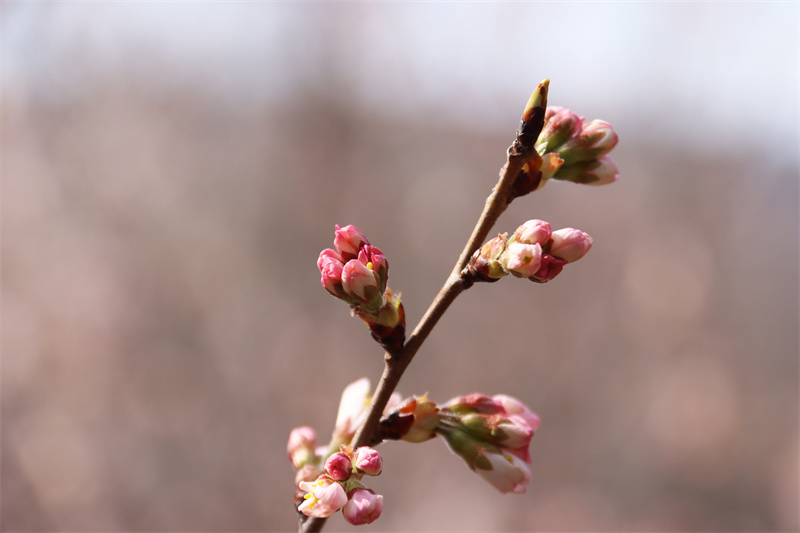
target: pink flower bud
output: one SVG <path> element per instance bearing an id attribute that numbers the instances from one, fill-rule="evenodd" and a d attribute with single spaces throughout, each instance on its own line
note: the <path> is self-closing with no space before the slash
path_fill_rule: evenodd
<path id="1" fill-rule="evenodd" d="M 525 244 L 539 244 L 543 246 L 549 242 L 552 232 L 550 224 L 548 222 L 536 219 L 533 219 L 526 222 L 517 228 L 510 239 Z"/>
<path id="2" fill-rule="evenodd" d="M 501 414 L 505 413 L 504 409 L 501 403 L 492 398 L 480 393 L 473 393 L 468 395 L 457 397 L 450 400 L 444 405 L 444 409 L 453 413 L 460 414 L 468 414 L 472 413 L 487 414 Z"/>
<path id="3" fill-rule="evenodd" d="M 618 144 L 618 136 L 609 123 L 601 120 L 594 120 L 582 126 L 579 137 L 585 146 L 589 147 L 593 154 L 592 158 L 596 159 L 609 153 Z"/>
<path id="4" fill-rule="evenodd" d="M 526 492 L 526 486 L 531 480 L 530 470 L 522 460 L 506 451 L 497 453 L 488 451 L 483 453 L 484 461 L 480 461 L 474 469 L 482 478 L 491 484 L 502 493 L 510 493 L 521 494 Z"/>
<path id="5" fill-rule="evenodd" d="M 376 476 L 380 474 L 382 470 L 382 460 L 378 452 L 372 448 L 366 446 L 362 446 L 355 450 L 353 460 L 353 464 L 358 471 L 364 474 L 372 476 Z"/>
<path id="6" fill-rule="evenodd" d="M 297 508 L 300 512 L 308 516 L 323 518 L 330 516 L 335 512 L 342 508 L 347 502 L 347 495 L 342 485 L 324 474 L 312 482 L 299 482 L 299 489 L 307 493 L 303 496 L 304 502 Z"/>
<path id="7" fill-rule="evenodd" d="M 342 286 L 342 274 L 344 265 L 339 256 L 334 250 L 326 249 L 321 252 L 318 260 L 317 265 L 321 273 L 321 282 L 323 287 L 331 294 L 342 299 L 345 295 Z"/>
<path id="8" fill-rule="evenodd" d="M 508 414 L 522 417 L 534 431 L 540 426 L 540 419 L 536 414 L 529 410 L 525 404 L 516 398 L 503 394 L 493 396 L 493 399 L 501 403 Z"/>
<path id="9" fill-rule="evenodd" d="M 508 246 L 506 253 L 506 257 L 505 268 L 512 274 L 518 277 L 529 277 L 533 275 L 540 269 L 542 257 L 542 247 L 538 244 L 527 244 L 520 242 L 511 242 Z"/>
<path id="10" fill-rule="evenodd" d="M 553 177 L 556 179 L 578 183 L 598 186 L 613 183 L 619 179 L 619 171 L 613 160 L 606 155 L 595 160 L 583 161 L 562 166 Z"/>
<path id="11" fill-rule="evenodd" d="M 349 384 L 344 390 L 341 397 L 334 430 L 334 438 L 342 443 L 349 443 L 361 422 L 369 402 L 370 392 L 371 386 L 368 378 L 362 378 Z"/>
<path id="12" fill-rule="evenodd" d="M 340 452 L 335 452 L 329 456 L 325 463 L 325 471 L 334 481 L 345 481 L 352 475 L 352 462 L 350 458 L 347 454 Z"/>
<path id="13" fill-rule="evenodd" d="M 290 460 L 295 468 L 298 469 L 315 458 L 316 437 L 313 428 L 305 426 L 295 428 L 291 431 L 287 446 L 287 450 Z"/>
<path id="14" fill-rule="evenodd" d="M 379 282 L 379 291 L 383 294 L 386 289 L 388 277 L 388 263 L 382 252 L 376 247 L 370 245 L 366 245 L 359 251 L 358 260 L 372 270 L 378 278 Z"/>
<path id="15" fill-rule="evenodd" d="M 565 161 L 565 165 L 596 160 L 610 152 L 617 144 L 618 138 L 611 125 L 604 121 L 595 120 L 582 126 L 580 133 L 570 139 L 558 148 L 559 156 Z"/>
<path id="16" fill-rule="evenodd" d="M 536 147 L 538 152 L 542 154 L 549 152 L 554 152 L 560 146 L 572 138 L 578 135 L 581 129 L 583 118 L 571 111 L 561 107 L 553 106 L 547 108 L 545 115 L 545 125 L 538 139 Z"/>
<path id="17" fill-rule="evenodd" d="M 494 423 L 494 442 L 502 449 L 519 457 L 526 462 L 530 463 L 529 447 L 535 431 L 522 417 L 515 415 L 510 415 L 500 419 Z"/>
<path id="18" fill-rule="evenodd" d="M 541 265 L 539 269 L 534 275 L 529 278 L 533 281 L 543 283 L 551 280 L 559 274 L 567 263 L 565 260 L 553 256 L 549 254 L 543 254 L 542 256 Z"/>
<path id="19" fill-rule="evenodd" d="M 592 245 L 592 238 L 587 234 L 579 230 L 572 228 L 563 228 L 552 233 L 552 243 L 548 251 L 550 255 L 562 259 L 568 263 L 574 262 L 582 258 L 588 252 Z"/>
<path id="20" fill-rule="evenodd" d="M 375 311 L 379 308 L 382 302 L 382 293 L 380 290 L 380 281 L 378 277 L 368 265 L 356 259 L 347 262 L 344 266 L 342 273 L 342 290 L 354 303 L 354 305 Z"/>
<path id="21" fill-rule="evenodd" d="M 363 233 L 358 230 L 355 226 L 349 225 L 341 228 L 336 224 L 335 229 L 334 246 L 336 250 L 341 256 L 344 262 L 356 258 L 361 247 L 365 245 L 369 245 L 369 242 Z"/>
<path id="22" fill-rule="evenodd" d="M 356 488 L 349 493 L 347 502 L 343 508 L 343 516 L 351 525 L 362 525 L 369 524 L 379 518 L 382 512 L 383 504 L 383 495 L 376 495 L 371 489 Z"/>

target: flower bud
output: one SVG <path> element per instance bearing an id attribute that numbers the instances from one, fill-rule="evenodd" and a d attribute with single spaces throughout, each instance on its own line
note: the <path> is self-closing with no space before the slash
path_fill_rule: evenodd
<path id="1" fill-rule="evenodd" d="M 299 469 L 311 461 L 315 458 L 316 436 L 313 428 L 306 426 L 302 426 L 293 429 L 290 434 L 287 446 L 287 451 L 290 459 L 295 469 Z"/>
<path id="2" fill-rule="evenodd" d="M 503 406 L 499 401 L 480 393 L 473 393 L 468 395 L 457 397 L 450 400 L 445 404 L 443 409 L 456 414 L 462 415 L 474 413 L 487 414 L 501 414 L 505 412 Z"/>
<path id="3" fill-rule="evenodd" d="M 589 235 L 579 230 L 572 228 L 563 228 L 552 233 L 552 242 L 548 252 L 555 257 L 562 259 L 568 263 L 574 262 L 582 258 L 588 252 L 592 245 L 593 240 Z"/>
<path id="4" fill-rule="evenodd" d="M 320 254 L 317 265 L 321 273 L 321 282 L 323 287 L 332 295 L 345 300 L 346 296 L 342 286 L 342 273 L 344 265 L 339 255 L 333 250 L 329 249 L 325 249 Z"/>
<path id="5" fill-rule="evenodd" d="M 591 185 L 603 185 L 612 183 L 619 179 L 619 171 L 613 160 L 606 155 L 595 160 L 578 162 L 562 166 L 553 177 L 555 179 Z"/>
<path id="6" fill-rule="evenodd" d="M 303 496 L 304 502 L 299 506 L 298 511 L 308 516 L 322 518 L 330 516 L 344 506 L 348 499 L 345 491 L 341 484 L 335 481 L 328 476 L 322 475 L 316 481 L 310 482 L 304 481 L 299 483 L 299 489 L 307 493 Z"/>
<path id="7" fill-rule="evenodd" d="M 356 469 L 361 473 L 372 476 L 376 476 L 380 474 L 382 470 L 382 460 L 378 452 L 374 449 L 367 446 L 362 446 L 355 450 L 353 459 L 353 463 Z"/>
<path id="8" fill-rule="evenodd" d="M 400 293 L 395 294 L 388 286 L 383 296 L 383 302 L 377 312 L 356 312 L 370 328 L 372 336 L 385 350 L 393 352 L 401 348 L 405 340 L 405 314 Z"/>
<path id="9" fill-rule="evenodd" d="M 517 457 L 506 452 L 492 452 L 486 451 L 481 455 L 489 465 L 488 469 L 483 467 L 484 463 L 483 461 L 473 470 L 502 493 L 510 493 L 521 494 L 526 492 L 526 485 L 531 481 L 531 474 L 529 469 L 525 463 Z"/>
<path id="10" fill-rule="evenodd" d="M 371 310 L 376 310 L 380 307 L 382 300 L 382 293 L 380 290 L 380 280 L 368 264 L 363 263 L 356 258 L 347 262 L 344 266 L 342 273 L 342 290 L 353 302 L 356 306 L 365 308 Z"/>
<path id="11" fill-rule="evenodd" d="M 509 240 L 527 244 L 539 244 L 542 246 L 546 245 L 550 240 L 552 231 L 549 223 L 538 219 L 534 219 L 526 222 L 517 228 Z"/>
<path id="12" fill-rule="evenodd" d="M 376 247 L 369 245 L 364 245 L 358 255 L 358 260 L 368 268 L 373 271 L 378 278 L 379 282 L 379 290 L 382 295 L 386 289 L 388 274 L 388 263 L 382 252 Z"/>
<path id="13" fill-rule="evenodd" d="M 340 444 L 348 444 L 354 435 L 363 417 L 369 402 L 371 387 L 370 382 L 368 378 L 362 378 L 349 384 L 344 390 L 341 397 L 333 434 L 335 440 Z"/>
<path id="14" fill-rule="evenodd" d="M 397 410 L 402 415 L 409 415 L 413 416 L 413 421 L 408 430 L 401 438 L 409 442 L 417 443 L 429 440 L 436 436 L 436 429 L 440 422 L 439 409 L 435 402 L 428 400 L 427 394 L 420 397 L 412 397 L 405 401 Z"/>
<path id="15" fill-rule="evenodd" d="M 529 410 L 525 404 L 516 398 L 508 395 L 501 394 L 493 396 L 494 400 L 500 403 L 508 414 L 522 417 L 534 431 L 540 426 L 540 419 L 536 414 Z"/>
<path id="16" fill-rule="evenodd" d="M 542 247 L 538 244 L 527 244 L 520 242 L 511 242 L 508 246 L 505 256 L 506 259 L 505 266 L 508 272 L 518 277 L 529 277 L 535 274 L 540 268 L 542 257 Z"/>
<path id="17" fill-rule="evenodd" d="M 336 224 L 335 229 L 334 246 L 336 250 L 341 256 L 344 262 L 356 258 L 362 246 L 369 245 L 369 242 L 363 233 L 358 230 L 355 226 L 349 225 L 341 228 Z"/>
<path id="18" fill-rule="evenodd" d="M 552 106 L 547 108 L 545 115 L 545 123 L 536 145 L 537 151 L 541 154 L 558 151 L 558 148 L 572 138 L 579 134 L 584 119 L 568 109 L 556 106 Z"/>
<path id="19" fill-rule="evenodd" d="M 507 246 L 507 234 L 499 234 L 496 238 L 487 242 L 475 252 L 467 265 L 468 272 L 475 278 L 482 281 L 493 282 L 508 274 L 500 259 Z"/>
<path id="20" fill-rule="evenodd" d="M 362 525 L 369 524 L 379 518 L 382 512 L 383 504 L 383 496 L 375 494 L 371 489 L 359 488 L 354 488 L 348 495 L 348 499 L 342 510 L 345 520 L 353 525 Z"/>
<path id="21" fill-rule="evenodd" d="M 594 120 L 582 126 L 580 133 L 566 142 L 558 149 L 560 157 L 564 160 L 567 165 L 577 162 L 595 160 L 609 153 L 618 143 L 618 136 L 609 123 L 601 120 Z"/>
<path id="22" fill-rule="evenodd" d="M 559 274 L 563 270 L 563 266 L 567 264 L 565 260 L 557 258 L 547 253 L 542 255 L 541 264 L 539 270 L 532 276 L 529 279 L 536 282 L 543 283 L 551 280 Z"/>
<path id="23" fill-rule="evenodd" d="M 542 158 L 541 168 L 542 176 L 542 182 L 539 186 L 540 189 L 543 186 L 545 181 L 553 177 L 564 163 L 563 159 L 561 159 L 557 153 L 546 153 Z"/>
<path id="24" fill-rule="evenodd" d="M 345 481 L 351 476 L 353 464 L 350 458 L 347 454 L 340 452 L 336 452 L 329 456 L 325 463 L 325 471 L 334 481 Z"/>

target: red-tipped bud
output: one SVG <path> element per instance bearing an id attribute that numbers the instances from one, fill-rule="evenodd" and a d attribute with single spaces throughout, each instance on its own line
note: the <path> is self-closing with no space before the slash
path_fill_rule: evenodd
<path id="1" fill-rule="evenodd" d="M 380 279 L 368 264 L 363 263 L 356 258 L 347 262 L 344 266 L 342 272 L 342 290 L 351 301 L 358 307 L 370 310 L 375 311 L 379 308 L 382 302 L 382 293 L 380 290 Z"/>
<path id="2" fill-rule="evenodd" d="M 320 254 L 317 265 L 321 273 L 321 284 L 330 294 L 344 300 L 346 296 L 342 286 L 342 274 L 344 266 L 340 256 L 334 250 L 328 249 L 324 249 Z"/>
<path id="3" fill-rule="evenodd" d="M 336 452 L 329 456 L 325 463 L 325 471 L 334 481 L 344 481 L 351 477 L 353 467 L 351 459 L 347 454 L 340 452 Z"/>
<path id="4" fill-rule="evenodd" d="M 543 254 L 539 270 L 532 276 L 529 279 L 536 282 L 543 283 L 551 280 L 559 274 L 567 263 L 565 260 L 557 258 L 549 254 Z"/>
<path id="5" fill-rule="evenodd" d="M 363 245 L 369 245 L 369 242 L 364 234 L 353 225 L 349 225 L 341 228 L 336 224 L 335 229 L 334 246 L 337 251 L 345 262 L 358 256 L 359 251 Z"/>

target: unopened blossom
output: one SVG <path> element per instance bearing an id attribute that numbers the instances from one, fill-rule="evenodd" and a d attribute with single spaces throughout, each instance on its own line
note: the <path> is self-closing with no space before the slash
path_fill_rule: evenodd
<path id="1" fill-rule="evenodd" d="M 524 493 L 526 484 L 530 481 L 530 471 L 523 460 L 508 450 L 476 437 L 464 428 L 456 425 L 450 425 L 439 429 L 445 438 L 449 448 L 464 459 L 468 467 L 477 473 L 496 488 L 503 493 Z"/>
<path id="2" fill-rule="evenodd" d="M 521 242 L 513 242 L 508 245 L 505 255 L 506 260 L 505 265 L 506 270 L 517 277 L 530 277 L 540 270 L 542 255 L 542 247 L 538 244 L 528 244 Z"/>
<path id="3" fill-rule="evenodd" d="M 371 489 L 359 488 L 354 488 L 348 495 L 348 499 L 342 510 L 345 520 L 353 525 L 361 525 L 370 524 L 380 517 L 383 507 L 383 496 L 375 494 Z"/>
<path id="4" fill-rule="evenodd" d="M 338 298 L 347 298 L 342 286 L 342 275 L 344 263 L 338 253 L 330 249 L 324 249 L 321 253 L 318 259 L 317 264 L 321 274 L 321 281 L 322 285 L 329 293 Z"/>
<path id="5" fill-rule="evenodd" d="M 478 413 L 487 415 L 494 414 L 501 414 L 505 412 L 501 402 L 484 394 L 478 393 L 473 393 L 468 395 L 456 397 L 448 401 L 443 407 L 446 411 L 458 414 L 465 414 Z"/>
<path id="6" fill-rule="evenodd" d="M 516 398 L 505 394 L 493 395 L 493 399 L 501 404 L 507 414 L 512 415 L 520 416 L 531 426 L 534 431 L 540 426 L 540 418 L 534 413 L 522 402 Z"/>
<path id="7" fill-rule="evenodd" d="M 588 234 L 579 230 L 572 228 L 563 228 L 552 233 L 552 242 L 549 251 L 550 254 L 569 263 L 579 260 L 588 252 L 592 245 L 593 240 Z"/>
<path id="8" fill-rule="evenodd" d="M 310 461 L 315 458 L 316 436 L 313 428 L 306 426 L 301 426 L 293 429 L 290 434 L 287 446 L 287 452 L 294 467 L 298 469 Z"/>
<path id="9" fill-rule="evenodd" d="M 325 471 L 334 481 L 344 481 L 351 477 L 353 465 L 351 458 L 346 454 L 342 452 L 335 452 L 328 457 L 325 463 Z"/>
<path id="10" fill-rule="evenodd" d="M 353 225 L 348 225 L 342 228 L 337 225 L 335 227 L 334 246 L 336 250 L 345 262 L 352 259 L 356 258 L 362 246 L 370 244 L 365 235 Z"/>
<path id="11" fill-rule="evenodd" d="M 533 219 L 527 221 L 516 229 L 509 240 L 529 244 L 539 244 L 543 246 L 547 244 L 551 238 L 552 230 L 550 224 L 545 221 L 537 219 Z"/>
<path id="12" fill-rule="evenodd" d="M 485 451 L 482 456 L 488 463 L 488 469 L 484 461 L 480 461 L 473 470 L 502 493 L 508 493 L 521 494 L 526 492 L 526 485 L 531 481 L 531 472 L 525 463 L 517 457 L 507 452 L 495 452 Z"/>
<path id="13" fill-rule="evenodd" d="M 508 241 L 507 234 L 500 234 L 495 238 L 485 243 L 482 247 L 475 251 L 467 265 L 467 271 L 474 277 L 482 281 L 493 282 L 509 274 L 502 262 Z"/>
<path id="14" fill-rule="evenodd" d="M 342 444 L 346 444 L 350 442 L 361 422 L 369 402 L 371 388 L 369 378 L 362 378 L 349 384 L 344 390 L 341 397 L 334 430 L 334 438 Z"/>
<path id="15" fill-rule="evenodd" d="M 543 283 L 551 280 L 559 274 L 567 263 L 564 259 L 557 258 L 550 254 L 543 254 L 539 270 L 529 278 L 533 281 Z"/>
<path id="16" fill-rule="evenodd" d="M 540 154 L 556 151 L 559 147 L 579 133 L 584 119 L 565 107 L 551 106 L 546 109 L 544 127 L 538 139 L 536 147 Z"/>
<path id="17" fill-rule="evenodd" d="M 613 183 L 619 179 L 619 171 L 613 160 L 607 156 L 603 156 L 595 160 L 584 161 L 568 165 L 564 165 L 555 173 L 554 178 L 556 179 L 591 185 L 603 185 Z"/>
<path id="18" fill-rule="evenodd" d="M 618 144 L 618 136 L 609 123 L 601 120 L 594 120 L 583 125 L 579 133 L 558 148 L 560 157 L 564 160 L 567 166 L 577 162 L 595 160 L 609 153 Z"/>
<path id="19" fill-rule="evenodd" d="M 436 436 L 436 429 L 440 421 L 438 405 L 428 399 L 427 394 L 420 397 L 412 397 L 406 400 L 398 409 L 398 413 L 402 415 L 409 415 L 413 417 L 413 421 L 405 434 L 401 438 L 409 442 L 420 443 L 431 439 Z"/>
<path id="20" fill-rule="evenodd" d="M 370 245 L 365 236 L 353 225 L 342 228 L 336 225 L 334 244 L 335 250 L 329 249 L 322 250 L 316 263 L 321 274 L 321 282 L 323 287 L 334 296 L 343 300 L 358 310 L 365 312 L 376 312 L 381 305 L 388 281 L 388 263 L 382 252 L 376 247 Z"/>
<path id="21" fill-rule="evenodd" d="M 344 266 L 342 272 L 342 289 L 346 296 L 358 307 L 365 309 L 377 311 L 382 303 L 383 297 L 380 287 L 380 279 L 370 265 L 354 259 L 347 262 Z"/>
<path id="22" fill-rule="evenodd" d="M 382 460 L 379 454 L 374 448 L 363 446 L 356 449 L 353 455 L 353 464 L 359 472 L 371 476 L 376 476 L 380 474 L 382 470 Z"/>
<path id="23" fill-rule="evenodd" d="M 347 501 L 347 495 L 341 484 L 327 476 L 323 475 L 312 482 L 299 482 L 299 489 L 307 493 L 303 496 L 304 501 L 298 508 L 299 511 L 308 516 L 322 518 L 330 516 L 344 506 Z"/>
<path id="24" fill-rule="evenodd" d="M 444 436 L 450 449 L 463 458 L 469 467 L 502 492 L 522 493 L 530 479 L 530 472 L 525 463 L 530 463 L 529 445 L 539 423 L 539 418 L 517 399 L 506 395 L 489 396 L 477 393 L 451 399 L 441 410 L 441 420 L 436 432 Z"/>

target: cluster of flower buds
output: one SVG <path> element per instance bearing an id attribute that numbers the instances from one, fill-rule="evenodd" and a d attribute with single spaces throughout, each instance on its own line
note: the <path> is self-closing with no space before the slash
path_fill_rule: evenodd
<path id="1" fill-rule="evenodd" d="M 545 124 L 536 144 L 536 148 L 542 159 L 550 162 L 543 165 L 543 178 L 539 188 L 543 185 L 545 180 L 550 178 L 593 185 L 602 185 L 612 183 L 618 179 L 619 171 L 613 160 L 607 154 L 618 144 L 618 136 L 609 123 L 601 120 L 594 120 L 584 124 L 584 119 L 568 109 L 560 107 L 548 107 L 545 116 Z"/>
<path id="2" fill-rule="evenodd" d="M 350 305 L 353 313 L 359 316 L 369 326 L 374 338 L 388 350 L 395 350 L 403 345 L 405 334 L 405 314 L 399 295 L 388 289 L 388 263 L 382 252 L 376 247 L 372 246 L 362 232 L 351 224 L 342 228 L 335 226 L 334 249 L 325 249 L 320 253 L 317 264 L 320 271 L 322 286 L 332 295 Z"/>
<path id="3" fill-rule="evenodd" d="M 587 253 L 592 245 L 592 239 L 588 234 L 573 228 L 564 228 L 552 232 L 549 222 L 534 219 L 526 222 L 515 231 L 510 238 L 505 234 L 501 234 L 486 243 L 474 253 L 466 268 L 467 273 L 476 280 L 492 282 L 510 274 L 537 282 L 546 282 L 558 275 L 566 264 L 577 261 Z"/>
<path id="4" fill-rule="evenodd" d="M 376 476 L 381 473 L 382 463 L 380 455 L 372 448 L 363 446 L 354 450 L 350 444 L 364 417 L 370 398 L 370 381 L 366 378 L 362 378 L 348 385 L 342 394 L 332 439 L 327 445 L 318 446 L 314 429 L 308 426 L 296 427 L 290 434 L 287 446 L 289 459 L 296 471 L 295 484 L 295 504 L 299 512 L 311 517 L 327 517 L 341 509 L 346 520 L 354 525 L 369 524 L 380 516 L 383 505 L 383 497 L 361 484 L 362 476 Z M 390 399 L 385 412 L 394 409 L 401 401 L 401 396 L 395 392 Z"/>
<path id="5" fill-rule="evenodd" d="M 508 202 L 518 197 L 539 189 L 551 178 L 578 183 L 597 185 L 612 183 L 618 179 L 619 173 L 614 161 L 606 155 L 617 145 L 618 138 L 610 124 L 599 119 L 583 124 L 584 119 L 566 108 L 547 106 L 549 83 L 546 79 L 534 90 L 524 111 L 518 133 L 517 142 L 527 147 L 535 147 L 537 153 L 533 159 L 523 165 L 509 192 Z"/>
<path id="6" fill-rule="evenodd" d="M 524 493 L 531 478 L 530 471 L 526 463 L 530 463 L 529 444 L 541 420 L 519 400 L 508 395 L 498 395 L 491 397 L 477 393 L 455 398 L 440 407 L 425 396 L 408 398 L 381 421 L 384 436 L 414 442 L 423 442 L 441 434 L 452 451 L 462 457 L 470 468 L 503 493 Z"/>
<path id="7" fill-rule="evenodd" d="M 307 516 L 323 518 L 328 517 L 341 509 L 346 520 L 353 525 L 369 524 L 380 516 L 383 506 L 383 497 L 360 483 L 363 476 L 378 476 L 382 469 L 382 459 L 375 449 L 364 446 L 353 450 L 350 446 L 342 445 L 339 451 L 328 456 L 323 467 L 306 463 L 297 470 L 295 503 L 299 512 Z M 307 452 L 300 450 L 305 446 L 313 445 L 313 430 L 307 427 L 300 427 L 291 432 L 288 448 L 290 457 L 296 469 L 295 458 L 299 455 L 305 456 Z"/>

